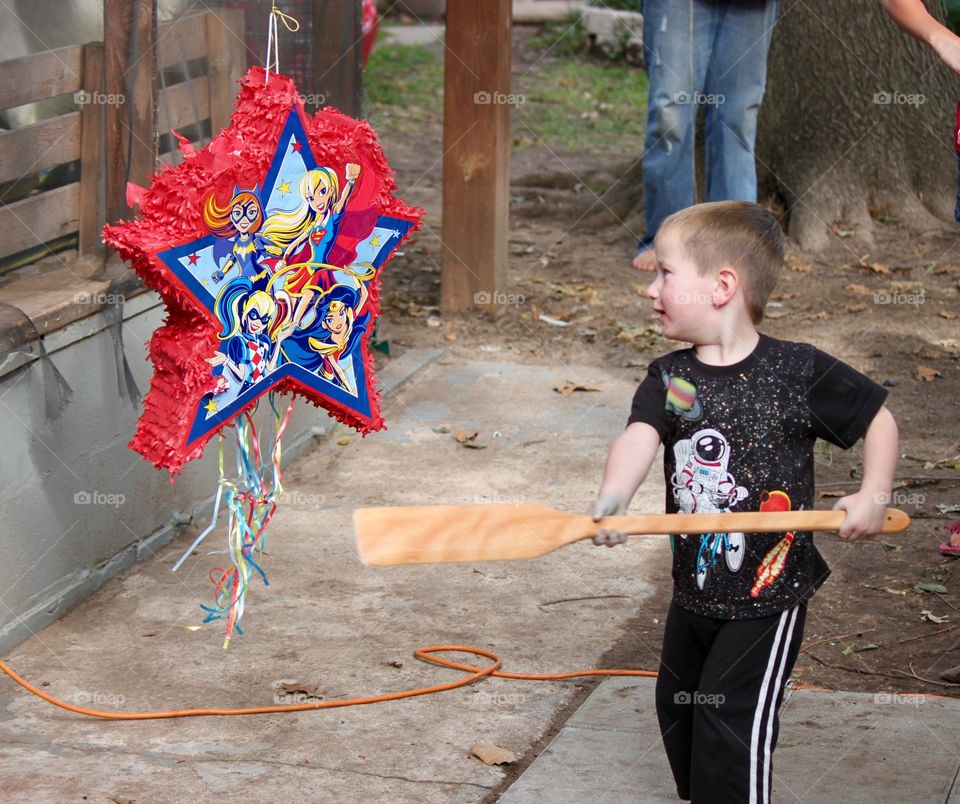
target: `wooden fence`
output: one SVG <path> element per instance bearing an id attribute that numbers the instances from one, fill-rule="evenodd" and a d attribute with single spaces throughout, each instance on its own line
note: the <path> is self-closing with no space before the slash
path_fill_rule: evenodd
<path id="1" fill-rule="evenodd" d="M 148 176 L 130 174 L 129 149 L 118 160 L 118 153 L 104 154 L 108 126 L 119 117 L 121 133 L 153 149 L 151 163 L 176 161 L 177 142 L 167 134 L 170 129 L 186 131 L 192 141 L 205 144 L 212 133 L 227 125 L 237 89 L 236 81 L 246 69 L 247 53 L 244 45 L 243 14 L 239 11 L 212 11 L 184 16 L 158 28 L 156 57 L 145 56 L 154 67 L 147 73 L 164 86 L 157 93 L 156 116 L 151 108 L 149 118 L 156 120 L 164 153 L 160 153 L 154 130 L 138 131 L 126 121 L 139 119 L 127 107 L 128 99 L 119 93 L 109 94 L 104 88 L 117 85 L 105 75 L 104 43 L 98 42 L 57 49 L 0 63 L 0 110 L 66 97 L 60 107 L 70 110 L 0 134 L 0 184 L 7 196 L 19 199 L 6 204 L 0 197 L 0 264 L 15 265 L 65 247 L 77 247 L 81 256 L 101 254 L 100 233 L 108 204 L 104 188 L 125 187 L 127 179 L 143 184 Z M 60 181 L 54 180 L 48 189 L 36 177 L 49 176 L 59 170 Z M 79 164 L 79 170 L 63 170 Z"/>

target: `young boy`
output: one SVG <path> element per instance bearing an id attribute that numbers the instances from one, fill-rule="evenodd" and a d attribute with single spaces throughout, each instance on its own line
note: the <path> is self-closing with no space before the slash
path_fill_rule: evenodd
<path id="1" fill-rule="evenodd" d="M 647 291 L 666 337 L 693 344 L 654 361 L 635 395 L 628 426 L 611 448 L 593 514 L 595 520 L 624 511 L 663 445 L 667 511 L 683 513 L 814 508 L 814 444 L 819 437 L 846 449 L 865 436 L 864 475 L 859 491 L 837 502 L 847 513 L 839 535 L 850 540 L 878 534 L 894 476 L 898 429 L 884 402 L 887 391 L 852 368 L 809 345 L 778 340 L 756 332 L 783 261 L 783 235 L 775 218 L 758 205 L 738 200 L 696 205 L 669 216 L 656 235 L 657 275 Z M 778 708 L 802 640 L 806 602 L 830 572 L 808 532 L 787 534 L 721 533 L 672 537 L 674 593 L 667 619 L 656 693 L 659 725 L 680 798 L 695 802 L 768 802 L 771 788 L 771 756 L 777 740 Z M 625 540 L 625 535 L 604 528 L 594 542 L 611 546 Z"/>

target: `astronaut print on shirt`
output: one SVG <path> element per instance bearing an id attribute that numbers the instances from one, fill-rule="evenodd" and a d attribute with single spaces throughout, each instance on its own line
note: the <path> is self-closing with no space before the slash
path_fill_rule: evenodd
<path id="1" fill-rule="evenodd" d="M 683 513 L 723 513 L 748 496 L 747 488 L 738 485 L 727 469 L 730 458 L 730 446 L 722 434 L 713 428 L 697 431 L 691 438 L 677 441 L 673 447 L 676 468 L 671 480 L 673 496 L 678 510 Z M 742 532 L 701 534 L 698 538 L 700 543 L 696 558 L 696 579 L 698 588 L 703 589 L 709 570 L 717 565 L 721 554 L 730 572 L 738 572 L 743 564 L 746 537 Z"/>

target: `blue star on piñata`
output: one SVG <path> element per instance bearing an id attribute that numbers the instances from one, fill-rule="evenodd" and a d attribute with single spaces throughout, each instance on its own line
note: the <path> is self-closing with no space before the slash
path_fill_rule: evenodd
<path id="1" fill-rule="evenodd" d="M 370 286 L 382 266 L 413 226 L 413 221 L 380 215 L 374 206 L 355 211 L 349 202 L 363 167 L 348 163 L 340 174 L 334 167 L 317 163 L 295 106 L 287 117 L 266 176 L 258 186 L 248 190 L 237 188 L 226 208 L 209 199 L 202 213 L 210 234 L 159 253 L 159 257 L 219 324 L 219 348 L 209 360 L 218 388 L 199 402 L 187 440 L 187 447 L 221 427 L 268 390 L 287 378 L 364 420 L 370 420 L 372 388 L 362 350 L 362 337 L 371 325 Z"/>

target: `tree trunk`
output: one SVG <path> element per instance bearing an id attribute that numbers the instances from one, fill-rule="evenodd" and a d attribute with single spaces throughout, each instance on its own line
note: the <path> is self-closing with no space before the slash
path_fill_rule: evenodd
<path id="1" fill-rule="evenodd" d="M 820 251 L 836 240 L 836 232 L 853 233 L 867 248 L 873 245 L 874 218 L 895 217 L 918 231 L 940 230 L 953 218 L 957 171 L 951 136 L 960 82 L 931 50 L 903 33 L 884 13 L 878 0 L 784 0 L 769 56 L 767 88 L 761 114 L 757 151 L 757 166 L 762 198 L 773 192 L 781 197 L 789 212 L 788 232 L 805 250 Z M 581 225 L 594 228 L 626 221 L 642 230 L 642 164 L 633 160 L 623 164 L 601 200 L 584 211 Z M 928 2 L 931 12 L 938 13 L 938 3 Z"/>
<path id="2" fill-rule="evenodd" d="M 770 51 L 767 84 L 758 140 L 758 171 L 764 186 L 779 191 L 789 211 L 789 233 L 806 250 L 818 251 L 830 244 L 839 228 L 851 231 L 869 247 L 876 217 L 893 216 L 919 230 L 939 229 L 953 217 L 956 165 L 951 136 L 960 82 L 928 48 L 908 37 L 885 15 L 878 0 L 785 0 Z"/>

